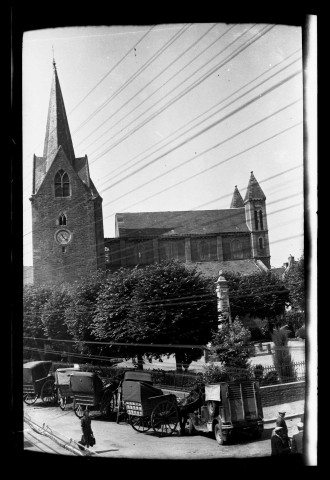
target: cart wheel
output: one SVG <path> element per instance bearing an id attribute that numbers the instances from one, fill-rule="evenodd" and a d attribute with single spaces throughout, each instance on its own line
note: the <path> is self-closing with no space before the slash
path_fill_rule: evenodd
<path id="1" fill-rule="evenodd" d="M 214 425 L 214 435 L 216 440 L 219 445 L 222 445 L 226 443 L 228 439 L 226 434 L 223 433 L 221 426 L 221 425 L 219 422 Z"/>
<path id="2" fill-rule="evenodd" d="M 143 433 L 148 431 L 151 427 L 150 418 L 145 416 L 137 416 L 131 415 L 129 420 L 131 425 L 133 429 L 140 433 Z"/>
<path id="3" fill-rule="evenodd" d="M 57 390 L 57 396 L 59 405 L 62 410 L 66 410 L 65 409 L 67 402 L 67 398 L 66 396 L 62 396 L 59 390 Z"/>
<path id="4" fill-rule="evenodd" d="M 55 403 L 56 397 L 56 392 L 54 388 L 54 381 L 53 379 L 50 379 L 46 380 L 42 387 L 40 397 L 41 395 L 41 399 L 44 403 L 49 404 Z"/>
<path id="5" fill-rule="evenodd" d="M 152 413 L 151 418 L 151 423 L 153 428 L 155 432 L 162 434 L 172 434 L 176 429 L 177 425 L 179 421 L 179 414 L 178 409 L 176 404 L 170 401 L 162 401 L 156 405 Z"/>
<path id="6" fill-rule="evenodd" d="M 115 406 L 115 398 L 112 392 L 105 392 L 101 400 L 100 405 L 100 411 L 102 415 L 106 418 L 110 417 L 110 416 L 114 410 Z"/>
<path id="7" fill-rule="evenodd" d="M 30 393 L 28 393 L 23 395 L 23 400 L 27 405 L 31 405 L 35 403 L 38 397 L 38 394 Z"/>
<path id="8" fill-rule="evenodd" d="M 84 414 L 84 409 L 82 405 L 81 404 L 77 404 L 75 402 L 73 407 L 75 414 L 78 418 L 82 418 Z"/>

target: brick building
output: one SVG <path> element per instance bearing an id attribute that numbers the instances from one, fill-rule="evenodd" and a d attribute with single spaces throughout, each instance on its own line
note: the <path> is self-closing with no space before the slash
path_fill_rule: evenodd
<path id="1" fill-rule="evenodd" d="M 240 271 L 247 274 L 257 271 L 270 269 L 270 256 L 266 208 L 266 198 L 252 171 L 244 200 L 236 186 L 233 195 L 230 208 L 218 210 L 127 213 L 116 213 L 116 238 L 105 238 L 105 255 L 106 267 L 110 269 L 125 267 L 141 266 L 163 260 L 176 259 L 183 261 L 188 265 L 197 265 L 198 269 L 207 275 L 215 275 L 221 270 Z"/>
<path id="2" fill-rule="evenodd" d="M 87 156 L 76 159 L 73 146 L 55 63 L 54 64 L 43 156 L 33 158 L 33 192 L 30 199 L 32 206 L 33 258 L 33 275 L 28 275 L 36 283 L 48 282 L 53 283 L 70 282 L 92 271 L 106 268 L 112 271 L 122 267 L 139 267 L 164 260 L 179 259 L 188 265 L 197 265 L 198 269 L 206 275 L 217 275 L 220 270 L 240 271 L 244 274 L 270 269 L 270 257 L 265 196 L 252 171 L 244 200 L 236 186 L 229 209 L 218 210 L 117 213 L 115 220 L 115 238 L 104 238 L 103 227 L 102 200 L 90 177 Z"/>
<path id="3" fill-rule="evenodd" d="M 73 146 L 55 63 L 54 61 L 53 78 L 48 113 L 43 157 L 33 157 L 33 192 L 31 197 L 32 211 L 33 257 L 33 277 L 35 283 L 54 283 L 71 282 L 79 277 L 99 268 L 104 269 L 104 240 L 103 227 L 102 200 L 90 177 L 87 156 L 79 158 L 75 157 Z"/>

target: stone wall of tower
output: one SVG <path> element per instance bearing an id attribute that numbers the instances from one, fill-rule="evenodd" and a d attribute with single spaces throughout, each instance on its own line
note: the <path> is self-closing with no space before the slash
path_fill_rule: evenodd
<path id="1" fill-rule="evenodd" d="M 266 207 L 264 200 L 251 200 L 245 203 L 246 219 L 247 225 L 251 232 L 251 238 L 252 258 L 262 260 L 265 265 L 270 269 L 270 253 Z M 263 224 L 261 228 L 256 229 L 254 214 L 255 211 L 261 211 L 262 213 Z M 259 241 L 262 239 L 262 242 Z"/>
<path id="2" fill-rule="evenodd" d="M 37 193 L 31 197 L 32 209 L 33 248 L 34 278 L 34 283 L 60 283 L 71 282 L 85 275 L 102 267 L 102 256 L 99 252 L 102 247 L 103 225 L 96 226 L 95 220 L 102 215 L 102 209 L 95 207 L 95 201 L 92 197 L 91 191 L 86 187 L 68 161 L 63 151 L 60 150 L 45 177 Z M 68 173 L 71 185 L 71 197 L 55 198 L 54 176 L 60 168 Z M 60 228 L 59 217 L 62 212 L 66 215 L 67 223 L 65 227 L 72 233 L 72 241 L 66 246 L 65 253 L 55 239 L 56 231 Z"/>

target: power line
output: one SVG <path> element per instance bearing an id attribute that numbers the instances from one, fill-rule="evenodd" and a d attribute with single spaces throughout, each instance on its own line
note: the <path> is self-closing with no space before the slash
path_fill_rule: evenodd
<path id="1" fill-rule="evenodd" d="M 152 198 L 152 197 L 177 186 L 195 177 L 220 165 L 256 147 L 264 143 L 293 128 L 302 123 L 300 122 L 293 126 L 283 130 L 280 132 L 244 150 L 219 162 L 214 165 L 203 170 L 204 171 L 186 178 L 185 179 L 162 190 L 153 195 L 147 198 Z M 175 169 L 185 164 L 199 156 L 200 156 L 219 146 L 224 142 L 220 142 L 214 146 L 207 149 L 196 156 L 194 156 L 179 165 L 180 166 L 173 167 L 173 169 L 166 173 L 166 174 Z M 146 183 L 141 186 L 145 186 L 156 179 L 157 179 L 164 175 L 164 173 Z M 31 233 L 31 231 L 23 235 L 23 237 Z M 103 218 L 103 220 L 108 217 L 113 215 L 111 214 Z M 71 210 L 73 210 L 77 207 L 72 207 Z M 141 202 L 137 202 L 133 205 L 135 205 Z M 137 189 L 142 187 L 136 187 Z M 54 220 L 50 220 L 49 223 L 52 221 Z M 88 226 L 85 225 L 86 229 Z M 295 168 L 297 167 L 292 167 Z M 43 228 L 44 230 L 44 225 Z"/>
<path id="2" fill-rule="evenodd" d="M 109 129 L 104 132 L 91 143 L 86 147 L 87 149 L 97 141 L 104 136 L 104 135 L 121 121 L 130 115 L 138 108 L 153 96 L 161 89 L 165 86 L 174 78 L 204 53 L 212 46 L 232 29 L 236 25 L 233 25 L 215 39 L 211 44 L 206 47 L 196 56 L 185 65 L 177 72 L 176 72 L 167 80 L 160 86 L 151 93 L 146 99 L 141 102 L 128 113 L 113 125 Z M 188 78 L 175 87 L 167 94 L 162 99 L 162 100 L 188 80 L 192 77 L 190 75 Z M 98 126 L 92 133 L 96 131 L 108 121 L 114 115 L 111 115 Z M 205 67 L 208 64 L 204 64 L 195 71 L 193 75 L 201 69 Z M 172 63 L 166 67 L 166 69 L 179 59 L 182 55 L 178 56 Z M 201 39 L 196 42 L 183 53 L 185 53 Z M 159 75 L 153 78 L 151 82 L 148 83 L 148 85 L 156 79 Z M 99 149 L 103 144 L 95 149 L 93 153 Z M 91 136 L 91 134 L 84 138 L 84 141 Z M 220 50 L 222 51 L 215 56 L 219 55 L 225 50 Z M 158 102 L 152 106 L 147 111 L 155 106 Z M 139 94 L 143 89 L 138 92 Z M 211 27 L 209 31 L 214 27 Z M 161 73 L 163 73 L 164 69 Z M 138 118 L 141 116 L 140 114 Z"/>
<path id="3" fill-rule="evenodd" d="M 219 63 L 188 87 L 184 91 L 180 93 L 157 111 L 149 116 L 140 124 L 124 135 L 112 145 L 99 154 L 94 161 L 96 161 L 125 140 L 156 117 L 165 110 L 202 83 L 214 73 L 221 68 L 238 55 L 274 27 L 275 26 L 265 27 L 262 31 L 262 33 L 259 32 L 253 37 L 235 50 Z M 111 140 L 143 115 L 170 94 L 182 84 L 181 83 L 169 92 L 159 101 L 158 101 L 135 119 L 118 132 L 108 140 Z M 236 39 L 228 45 L 225 49 L 237 40 Z"/>
<path id="4" fill-rule="evenodd" d="M 84 126 L 91 119 L 98 113 L 114 98 L 120 93 L 139 75 L 155 60 L 190 27 L 193 25 L 189 24 L 183 26 L 179 31 L 175 33 L 173 37 L 168 41 L 141 67 L 118 89 L 105 101 L 85 120 L 81 123 L 73 133 L 76 133 L 76 131 Z M 79 146 L 81 142 L 76 145 Z M 96 128 L 92 133 L 97 130 Z"/>
<path id="5" fill-rule="evenodd" d="M 136 158 L 145 153 L 156 146 L 160 143 L 162 143 L 177 133 L 181 130 L 200 118 L 230 98 L 265 74 L 276 67 L 281 63 L 286 60 L 297 52 L 296 50 L 294 53 L 290 55 L 285 59 L 281 60 L 278 64 L 273 65 L 272 67 L 256 77 L 219 102 L 196 117 L 170 134 L 165 138 L 162 139 L 141 153 L 134 156 L 134 157 L 112 171 L 107 177 L 115 172 L 119 169 L 132 162 Z M 131 165 L 112 177 L 115 178 L 126 171 L 157 152 L 163 148 L 198 126 L 222 110 L 220 109 L 215 112 L 211 115 L 187 130 L 166 143 L 140 160 Z M 301 59 L 300 57 L 284 67 L 280 70 L 263 81 L 239 97 L 229 104 L 222 108 L 227 108 L 227 107 L 252 91 L 252 90 L 257 88 L 264 83 L 280 73 L 284 70 L 288 68 Z M 102 184 L 107 182 L 103 182 Z"/>

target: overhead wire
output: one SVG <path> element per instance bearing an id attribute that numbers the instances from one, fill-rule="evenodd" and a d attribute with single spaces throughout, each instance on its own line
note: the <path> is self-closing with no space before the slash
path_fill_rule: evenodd
<path id="1" fill-rule="evenodd" d="M 183 142 L 148 162 L 138 169 L 128 174 L 122 178 L 111 184 L 101 191 L 104 192 L 134 175 L 141 172 L 142 169 L 146 168 L 183 145 L 196 138 L 207 131 L 219 125 L 219 124 L 237 113 L 253 103 L 259 100 L 299 74 L 299 71 L 292 74 L 266 90 L 235 109 L 187 139 Z M 293 105 L 299 102 L 301 98 L 298 99 L 268 115 L 256 122 L 226 139 L 190 158 L 161 174 L 136 187 L 114 199 L 111 199 L 111 203 L 122 198 L 127 195 L 141 188 L 162 177 L 205 154 L 237 136 L 283 111 Z M 217 165 L 224 163 L 238 155 L 235 155 L 225 160 L 221 161 Z M 73 210 L 79 206 L 79 204 L 72 207 L 68 210 Z M 303 122 L 298 122 L 295 126 L 302 123 Z M 265 141 L 263 141 L 258 144 L 265 143 Z M 208 168 L 215 168 L 213 166 Z M 278 135 L 277 133 L 273 138 Z"/>
<path id="2" fill-rule="evenodd" d="M 167 109 L 194 89 L 234 58 L 272 29 L 275 26 L 273 26 L 263 28 L 262 33 L 259 32 L 252 37 L 252 39 L 248 40 L 241 46 L 240 46 L 216 65 L 198 79 L 155 112 L 153 113 L 139 124 L 125 134 L 118 140 L 108 147 L 102 152 L 98 154 L 91 164 L 96 161 L 131 136 L 161 113 Z M 172 93 L 172 91 L 177 89 L 185 80 L 168 92 L 165 96 L 150 107 L 144 112 L 119 131 L 112 137 L 107 140 L 107 142 L 111 140 L 147 112 L 166 97 Z M 236 38 L 233 42 L 226 46 L 224 50 L 237 40 Z M 240 36 L 244 36 L 245 32 Z M 197 70 L 201 70 L 200 66 Z"/>

